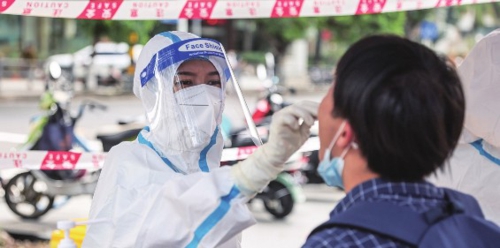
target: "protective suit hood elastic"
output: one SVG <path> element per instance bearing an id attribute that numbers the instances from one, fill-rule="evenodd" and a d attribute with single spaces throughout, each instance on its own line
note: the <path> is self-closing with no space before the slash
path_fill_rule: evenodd
<path id="1" fill-rule="evenodd" d="M 162 33 L 154 36 L 144 47 L 137 61 L 133 92 L 142 102 L 145 109 L 149 128 L 141 132 L 143 143 L 147 144 L 159 154 L 169 166 L 174 167 L 183 174 L 187 174 L 199 171 L 208 171 L 212 168 L 219 167 L 223 145 L 222 136 L 218 127 L 221 123 L 224 106 L 224 92 L 226 85 L 230 79 L 230 71 L 223 53 L 221 44 L 213 40 L 201 38 L 193 34 L 175 31 Z M 214 66 L 220 77 L 220 88 L 207 85 L 201 85 L 174 91 L 174 81 L 179 67 L 185 62 L 191 60 L 203 60 L 208 61 Z"/>

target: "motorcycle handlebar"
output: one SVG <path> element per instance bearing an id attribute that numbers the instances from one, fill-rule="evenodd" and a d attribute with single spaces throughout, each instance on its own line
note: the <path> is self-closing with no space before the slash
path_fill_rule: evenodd
<path id="1" fill-rule="evenodd" d="M 86 105 L 88 105 L 90 109 L 92 109 L 96 108 L 100 110 L 105 111 L 107 110 L 107 106 L 96 102 L 90 102 Z"/>
<path id="2" fill-rule="evenodd" d="M 273 85 L 267 88 L 268 93 L 274 93 L 283 94 L 288 93 L 292 95 L 295 95 L 297 91 L 295 88 L 291 87 L 289 87 L 281 85 Z"/>
<path id="3" fill-rule="evenodd" d="M 94 110 L 92 109 L 96 108 L 100 110 L 105 111 L 107 110 L 107 106 L 94 101 L 85 101 L 80 104 L 79 110 L 77 115 L 74 119 L 76 120 L 80 119 L 83 114 L 84 111 L 87 106 L 89 107 L 89 110 Z"/>

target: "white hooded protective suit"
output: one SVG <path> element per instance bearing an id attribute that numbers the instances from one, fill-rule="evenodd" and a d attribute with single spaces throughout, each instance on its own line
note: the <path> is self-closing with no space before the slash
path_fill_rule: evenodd
<path id="1" fill-rule="evenodd" d="M 224 106 L 224 88 L 230 77 L 228 67 L 218 42 L 181 32 L 167 32 L 155 36 L 144 46 L 137 63 L 134 85 L 134 93 L 143 103 L 149 124 L 134 142 L 124 142 L 116 146 L 109 152 L 100 176 L 90 212 L 90 220 L 106 220 L 101 223 L 89 225 L 83 245 L 88 248 L 103 247 L 239 247 L 240 231 L 256 223 L 246 205 L 248 198 L 241 194 L 231 175 L 229 167 L 219 168 L 223 143 L 219 127 Z M 211 61 L 220 76 L 222 89 L 206 85 L 199 85 L 174 92 L 174 80 L 179 66 L 184 62 L 191 59 Z"/>
<path id="2" fill-rule="evenodd" d="M 477 43 L 459 67 L 458 72 L 462 80 L 466 101 L 466 108 L 464 128 L 460 142 L 448 164 L 444 167 L 444 171 L 439 171 L 429 179 L 437 185 L 452 188 L 473 195 L 479 202 L 486 218 L 500 225 L 500 29 L 489 34 Z"/>

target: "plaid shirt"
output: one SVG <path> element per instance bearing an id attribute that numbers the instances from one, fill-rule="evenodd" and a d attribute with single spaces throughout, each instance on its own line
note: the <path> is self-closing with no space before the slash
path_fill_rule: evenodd
<path id="1" fill-rule="evenodd" d="M 424 181 L 412 183 L 404 182 L 392 182 L 377 178 L 362 183 L 351 190 L 338 204 L 330 214 L 332 216 L 343 212 L 356 204 L 364 201 L 375 202 L 391 202 L 400 206 L 407 207 L 417 212 L 421 213 L 443 202 L 444 194 L 443 190 L 429 183 Z M 405 244 L 377 235 L 351 228 L 339 227 L 333 227 L 316 233 L 308 238 L 303 248 L 312 248 L 333 247 L 337 248 L 358 247 L 382 247 L 386 248 L 393 247 L 410 247 Z"/>

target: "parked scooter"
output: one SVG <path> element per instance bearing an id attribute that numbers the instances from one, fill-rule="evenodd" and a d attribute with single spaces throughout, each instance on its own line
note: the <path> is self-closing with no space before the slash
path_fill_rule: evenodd
<path id="1" fill-rule="evenodd" d="M 93 194 L 101 170 L 58 170 L 54 171 L 32 170 L 17 175 L 10 179 L 4 186 L 5 193 L 4 197 L 9 208 L 17 215 L 23 218 L 34 219 L 41 217 L 54 207 L 55 196 L 64 196 L 68 197 L 85 194 Z M 84 101 L 80 106 L 76 116 L 71 115 L 70 108 L 71 91 L 64 91 L 56 90 L 53 92 L 47 91 L 41 98 L 40 106 L 46 113 L 32 120 L 32 127 L 27 141 L 21 149 L 26 150 L 49 150 L 68 151 L 72 150 L 88 152 L 91 150 L 82 139 L 74 133 L 74 128 L 86 109 L 91 110 L 96 109 L 105 110 L 107 106 L 91 101 Z M 140 129 L 134 129 L 108 136 L 103 135 L 98 137 L 102 142 L 103 150 L 107 151 L 112 146 L 122 141 L 135 139 Z M 58 80 L 60 76 L 56 68 L 52 72 L 51 78 Z"/>
<path id="2" fill-rule="evenodd" d="M 285 103 L 283 95 L 287 93 L 295 94 L 295 89 L 285 87 L 279 84 L 279 77 L 275 76 L 271 78 L 268 77 L 264 65 L 261 64 L 257 66 L 257 72 L 258 76 L 264 83 L 266 90 L 263 97 L 261 97 L 257 104 L 255 111 L 252 114 L 252 119 L 256 122 L 260 122 L 265 118 L 273 115 L 277 111 L 291 104 L 286 102 Z"/>

